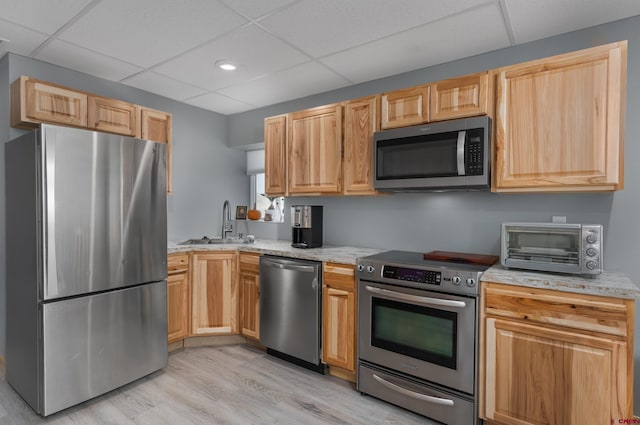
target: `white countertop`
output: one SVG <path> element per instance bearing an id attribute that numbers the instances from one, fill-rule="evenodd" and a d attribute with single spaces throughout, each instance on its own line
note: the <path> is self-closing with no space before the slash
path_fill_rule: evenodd
<path id="1" fill-rule="evenodd" d="M 313 248 L 305 249 L 292 247 L 290 241 L 280 240 L 258 240 L 252 244 L 234 243 L 224 244 L 178 245 L 169 243 L 168 248 L 168 253 L 204 251 L 221 251 L 236 250 L 244 252 L 254 252 L 295 258 L 355 265 L 358 258 L 376 254 L 385 251 L 383 250 L 359 247 L 325 245 L 319 248 Z"/>
<path id="2" fill-rule="evenodd" d="M 500 265 L 494 265 L 483 274 L 481 281 L 500 283 L 521 286 L 555 290 L 567 292 L 631 299 L 640 298 L 640 288 L 625 275 L 621 273 L 606 271 L 594 278 L 556 273 L 550 273 L 511 269 L 506 269 Z"/>

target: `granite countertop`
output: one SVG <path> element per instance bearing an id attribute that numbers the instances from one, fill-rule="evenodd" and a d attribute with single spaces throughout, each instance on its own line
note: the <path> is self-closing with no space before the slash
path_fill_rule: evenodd
<path id="1" fill-rule="evenodd" d="M 549 273 L 528 271 L 512 269 L 506 269 L 500 265 L 495 265 L 484 272 L 481 281 L 486 281 L 521 286 L 555 290 L 567 292 L 631 299 L 640 298 L 640 288 L 625 275 L 617 272 L 605 271 L 594 278 L 556 273 Z"/>
<path id="2" fill-rule="evenodd" d="M 355 265 L 357 258 L 377 254 L 385 250 L 358 247 L 325 245 L 319 248 L 313 248 L 305 249 L 292 247 L 290 241 L 280 240 L 258 240 L 252 244 L 234 243 L 224 244 L 180 245 L 169 243 L 168 248 L 168 253 L 204 251 L 223 251 L 236 250 L 244 252 L 251 252 L 295 258 Z"/>

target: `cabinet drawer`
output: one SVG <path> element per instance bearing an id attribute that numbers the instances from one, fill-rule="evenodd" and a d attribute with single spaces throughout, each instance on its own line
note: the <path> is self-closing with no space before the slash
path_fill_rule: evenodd
<path id="1" fill-rule="evenodd" d="M 168 273 L 171 274 L 186 272 L 188 271 L 189 263 L 188 254 L 172 254 L 168 256 Z"/>
<path id="2" fill-rule="evenodd" d="M 355 267 L 351 265 L 332 263 L 323 263 L 323 282 L 325 286 L 343 289 L 349 291 L 355 291 Z"/>
<path id="3" fill-rule="evenodd" d="M 541 289 L 489 283 L 484 283 L 485 311 L 487 315 L 504 317 L 523 320 L 529 322 L 548 324 L 590 332 L 626 337 L 632 333 L 628 327 L 627 321 L 632 322 L 630 315 L 633 307 L 632 300 L 596 296 Z"/>
<path id="4" fill-rule="evenodd" d="M 248 272 L 259 273 L 259 266 L 260 254 L 255 253 L 239 253 L 239 266 L 240 270 L 244 272 Z"/>

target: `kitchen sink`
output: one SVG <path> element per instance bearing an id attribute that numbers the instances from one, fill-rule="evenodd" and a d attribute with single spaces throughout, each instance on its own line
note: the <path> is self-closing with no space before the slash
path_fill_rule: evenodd
<path id="1" fill-rule="evenodd" d="M 179 243 L 178 245 L 195 245 L 218 244 L 243 244 L 247 242 L 244 239 L 240 238 L 227 238 L 223 239 L 218 237 L 219 238 L 209 238 L 205 236 L 205 237 L 197 239 L 189 239 L 185 241 Z"/>

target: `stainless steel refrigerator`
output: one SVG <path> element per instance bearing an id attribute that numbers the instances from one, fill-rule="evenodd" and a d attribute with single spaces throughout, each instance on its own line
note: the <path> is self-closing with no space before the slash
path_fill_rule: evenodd
<path id="1" fill-rule="evenodd" d="M 166 286 L 167 266 L 166 145 L 127 137 L 51 125 L 42 125 L 36 130 L 5 144 L 6 179 L 7 346 L 6 351 L 6 379 L 35 411 L 46 416 L 121 386 L 164 367 L 167 362 L 167 317 Z"/>

